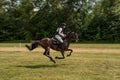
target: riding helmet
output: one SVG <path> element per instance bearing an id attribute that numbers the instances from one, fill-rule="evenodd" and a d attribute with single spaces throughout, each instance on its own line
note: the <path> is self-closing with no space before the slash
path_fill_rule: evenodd
<path id="1" fill-rule="evenodd" d="M 61 26 L 66 26 L 66 23 L 61 23 L 60 27 Z"/>

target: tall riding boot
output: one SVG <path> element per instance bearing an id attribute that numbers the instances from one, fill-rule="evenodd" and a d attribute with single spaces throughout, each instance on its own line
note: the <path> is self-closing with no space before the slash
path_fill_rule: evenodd
<path id="1" fill-rule="evenodd" d="M 62 49 L 63 43 L 60 43 L 58 46 L 58 51 L 61 51 Z"/>

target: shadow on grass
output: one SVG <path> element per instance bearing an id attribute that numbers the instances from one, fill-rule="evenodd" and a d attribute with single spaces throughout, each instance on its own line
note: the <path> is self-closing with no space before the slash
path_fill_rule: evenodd
<path id="1" fill-rule="evenodd" d="M 15 67 L 21 67 L 34 69 L 39 68 L 54 68 L 58 66 L 59 65 L 49 65 L 45 64 L 47 65 L 22 65 L 24 66 L 20 65 Z"/>

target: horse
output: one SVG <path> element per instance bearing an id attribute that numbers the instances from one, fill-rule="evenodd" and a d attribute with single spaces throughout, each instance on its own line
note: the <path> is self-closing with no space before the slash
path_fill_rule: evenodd
<path id="1" fill-rule="evenodd" d="M 54 39 L 52 38 L 44 38 L 40 40 L 36 40 L 31 43 L 31 46 L 27 45 L 24 45 L 28 48 L 27 49 L 31 51 L 36 48 L 40 45 L 45 51 L 44 51 L 43 55 L 47 56 L 53 63 L 57 63 L 56 62 L 50 55 L 50 48 L 57 51 L 60 51 L 62 55 L 62 57 L 60 57 L 56 56 L 55 59 L 65 59 L 64 51 L 65 52 L 66 51 L 70 51 L 68 55 L 67 53 L 67 58 L 69 55 L 70 57 L 73 51 L 72 49 L 69 49 L 69 46 L 72 41 L 76 41 L 77 43 L 78 39 L 79 41 L 78 34 L 74 32 L 70 32 L 68 33 L 67 33 L 65 38 L 64 41 L 63 45 L 62 45 L 61 49 L 58 49 L 59 45 L 57 45 L 53 43 Z"/>

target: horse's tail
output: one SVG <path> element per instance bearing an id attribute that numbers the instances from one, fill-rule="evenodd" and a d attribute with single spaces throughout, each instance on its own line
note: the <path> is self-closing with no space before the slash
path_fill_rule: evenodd
<path id="1" fill-rule="evenodd" d="M 38 41 L 33 41 L 31 45 L 32 46 L 24 45 L 31 51 L 36 48 L 40 45 L 40 41 L 36 40 Z"/>

